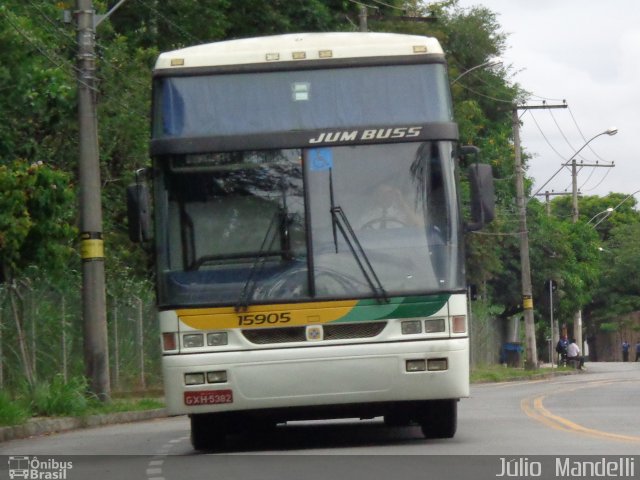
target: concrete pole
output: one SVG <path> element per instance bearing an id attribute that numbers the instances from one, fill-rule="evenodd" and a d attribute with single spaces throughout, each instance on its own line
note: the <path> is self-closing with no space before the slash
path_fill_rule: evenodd
<path id="1" fill-rule="evenodd" d="M 576 160 L 574 157 L 571 162 L 572 182 L 572 221 L 574 224 L 578 222 L 579 217 L 578 200 L 577 175 L 577 169 Z M 580 308 L 574 315 L 573 330 L 573 337 L 575 338 L 576 342 L 582 352 L 582 312 Z"/>
<path id="2" fill-rule="evenodd" d="M 514 140 L 515 156 L 515 166 L 516 186 L 517 204 L 519 215 L 520 243 L 521 276 L 522 290 L 522 303 L 525 327 L 525 339 L 526 343 L 525 348 L 526 355 L 525 366 L 526 369 L 538 369 L 538 363 L 537 350 L 535 338 L 535 330 L 533 306 L 531 273 L 530 269 L 529 246 L 526 213 L 526 205 L 524 187 L 524 170 L 522 166 L 521 151 L 519 129 L 520 122 L 517 107 L 512 110 L 512 119 Z"/>
<path id="3" fill-rule="evenodd" d="M 101 188 L 96 105 L 96 82 L 94 13 L 92 0 L 76 0 L 78 52 L 78 108 L 79 130 L 79 186 L 80 234 L 83 284 L 82 289 L 82 309 L 83 313 L 85 370 L 92 392 L 103 401 L 110 400 L 110 389 L 104 265 L 104 252 L 102 228 Z"/>
<path id="4" fill-rule="evenodd" d="M 360 32 L 367 32 L 368 30 L 367 11 L 367 7 L 363 5 L 360 8 L 359 18 L 359 22 Z"/>

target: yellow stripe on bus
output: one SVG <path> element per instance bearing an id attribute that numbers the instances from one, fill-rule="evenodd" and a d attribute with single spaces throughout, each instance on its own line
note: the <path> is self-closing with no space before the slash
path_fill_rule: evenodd
<path id="1" fill-rule="evenodd" d="M 329 302 L 315 302 L 296 304 L 257 305 L 249 306 L 246 311 L 236 311 L 234 307 L 182 309 L 176 311 L 180 320 L 189 327 L 200 330 L 222 329 L 244 327 L 251 328 L 301 326 L 311 324 L 328 323 L 340 319 L 349 313 L 357 303 L 357 301 L 331 301 Z"/>

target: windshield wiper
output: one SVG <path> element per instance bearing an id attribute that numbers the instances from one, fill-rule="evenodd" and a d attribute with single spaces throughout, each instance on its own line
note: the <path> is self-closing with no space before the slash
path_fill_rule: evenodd
<path id="1" fill-rule="evenodd" d="M 256 254 L 247 279 L 244 285 L 239 298 L 235 306 L 235 311 L 246 311 L 255 290 L 257 283 L 256 279 L 256 274 L 261 271 L 265 263 L 265 259 L 272 254 L 267 254 L 272 248 L 278 235 L 278 229 L 275 227 L 281 225 L 283 218 L 287 218 L 283 208 L 279 208 L 273 215 L 260 247 Z"/>
<path id="2" fill-rule="evenodd" d="M 341 233 L 347 244 L 362 273 L 379 303 L 388 303 L 389 299 L 385 290 L 368 258 L 366 253 L 358 239 L 356 234 L 346 216 L 341 206 L 337 205 L 333 205 L 333 197 L 331 209 L 330 209 L 333 221 L 334 227 L 336 226 Z M 337 239 L 335 239 L 336 251 L 337 254 Z"/>

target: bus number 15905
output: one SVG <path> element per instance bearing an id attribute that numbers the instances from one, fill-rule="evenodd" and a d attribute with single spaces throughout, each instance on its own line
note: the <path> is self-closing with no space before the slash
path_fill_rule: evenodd
<path id="1" fill-rule="evenodd" d="M 262 314 L 248 314 L 238 315 L 238 326 L 248 326 L 268 324 L 281 324 L 290 322 L 291 318 L 291 312 L 281 312 L 277 313 Z"/>

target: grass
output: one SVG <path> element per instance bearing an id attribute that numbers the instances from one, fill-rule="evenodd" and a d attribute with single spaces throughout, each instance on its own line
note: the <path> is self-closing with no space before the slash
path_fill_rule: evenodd
<path id="1" fill-rule="evenodd" d="M 524 380 L 559 373 L 572 372 L 576 369 L 568 367 L 552 368 L 547 367 L 534 370 L 526 370 L 522 368 L 505 367 L 501 365 L 484 365 L 472 369 L 470 375 L 471 383 L 480 383 L 501 382 L 517 380 Z"/>
<path id="2" fill-rule="evenodd" d="M 163 402 L 156 398 L 118 398 L 106 403 L 101 402 L 88 392 L 86 379 L 79 377 L 73 378 L 66 382 L 60 376 L 56 376 L 51 382 L 40 382 L 33 386 L 24 384 L 13 397 L 5 392 L 0 392 L 0 426 L 10 426 L 22 424 L 33 417 L 60 417 L 69 416 L 82 417 L 90 415 L 159 409 L 164 407 Z"/>
<path id="3" fill-rule="evenodd" d="M 9 426 L 25 423 L 30 417 L 41 416 L 53 417 L 60 416 L 82 416 L 133 411 L 142 411 L 163 408 L 164 404 L 160 399 L 144 397 L 144 392 L 137 393 L 135 397 L 114 398 L 108 403 L 103 403 L 88 394 L 86 379 L 80 377 L 64 382 L 61 377 L 56 377 L 50 382 L 40 383 L 35 386 L 23 386 L 14 399 L 5 392 L 0 392 L 0 426 Z M 504 367 L 500 365 L 484 365 L 471 369 L 471 383 L 502 382 L 516 380 L 524 380 L 557 373 L 572 372 L 573 368 L 566 367 L 558 368 L 541 368 L 537 370 L 525 370 L 521 368 Z M 153 392 L 154 397 L 159 392 Z"/>
<path id="4" fill-rule="evenodd" d="M 90 414 L 99 414 L 123 412 L 152 410 L 157 409 L 164 408 L 164 402 L 158 399 L 150 398 L 141 398 L 139 399 L 117 399 L 113 400 L 109 403 L 105 404 L 100 403 L 92 404 L 87 413 Z"/>
<path id="5" fill-rule="evenodd" d="M 19 403 L 15 402 L 6 392 L 0 392 L 0 426 L 7 426 L 20 424 L 26 422 L 27 419 L 31 417 L 31 414 L 29 410 Z"/>

